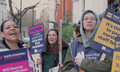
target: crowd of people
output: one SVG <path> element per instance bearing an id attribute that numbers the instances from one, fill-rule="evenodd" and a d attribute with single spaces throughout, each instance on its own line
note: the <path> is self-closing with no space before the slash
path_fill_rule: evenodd
<path id="1" fill-rule="evenodd" d="M 79 24 L 73 26 L 73 36 L 74 40 L 68 45 L 68 44 L 62 37 L 62 64 L 64 64 L 59 67 L 62 68 L 63 72 L 79 72 L 79 68 L 80 69 L 84 72 L 111 72 L 112 62 L 112 57 L 108 55 L 96 50 L 92 48 L 91 47 L 92 43 L 97 32 L 98 28 L 100 24 L 100 20 L 98 15 L 94 12 L 91 10 L 86 10 L 82 15 Z M 59 66 L 59 50 L 58 46 L 59 44 L 58 42 L 59 34 L 57 29 L 50 29 L 47 34 L 46 37 L 45 41 L 46 47 L 46 52 L 43 52 L 41 55 L 42 58 L 38 60 L 36 64 L 42 64 L 42 72 L 49 72 L 49 68 L 50 69 L 54 67 Z M 20 35 L 19 29 L 17 25 L 14 21 L 9 20 L 5 20 L 1 25 L 1 35 L 3 39 L 0 43 L 1 43 L 0 45 L 4 45 L 2 46 L 0 46 L 1 47 L 0 49 L 13 50 L 23 48 L 23 46 L 18 40 L 20 39 L 18 39 Z M 29 53 L 29 49 L 28 52 L 29 66 L 33 68 L 34 72 L 35 72 L 35 68 L 34 65 L 33 60 Z M 77 53 L 81 53 L 82 52 L 84 53 L 84 57 L 82 58 L 75 57 L 77 56 Z M 104 54 L 104 58 L 101 59 L 101 56 L 102 58 Z"/>

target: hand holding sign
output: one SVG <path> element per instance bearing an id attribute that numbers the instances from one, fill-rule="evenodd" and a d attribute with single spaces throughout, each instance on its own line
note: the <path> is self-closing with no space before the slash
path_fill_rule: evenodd
<path id="1" fill-rule="evenodd" d="M 78 52 L 76 57 L 75 58 L 75 62 L 78 67 L 79 65 L 79 72 L 84 72 L 80 67 L 82 61 L 84 57 L 84 52 L 82 51 L 80 55 L 80 52 Z"/>

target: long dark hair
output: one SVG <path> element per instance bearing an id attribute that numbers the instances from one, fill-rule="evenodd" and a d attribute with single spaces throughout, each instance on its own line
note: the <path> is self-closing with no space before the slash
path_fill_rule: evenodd
<path id="1" fill-rule="evenodd" d="M 51 55 L 57 53 L 59 51 L 58 46 L 58 39 L 57 42 L 52 46 L 54 47 L 51 47 L 49 42 L 48 39 L 48 35 L 50 31 L 55 31 L 57 35 L 58 38 L 59 34 L 57 29 L 50 29 L 47 34 L 46 37 L 46 41 L 45 39 L 46 43 L 46 52 L 44 52 L 44 54 L 48 54 L 49 53 Z M 68 45 L 68 44 L 62 37 L 62 45 Z"/>

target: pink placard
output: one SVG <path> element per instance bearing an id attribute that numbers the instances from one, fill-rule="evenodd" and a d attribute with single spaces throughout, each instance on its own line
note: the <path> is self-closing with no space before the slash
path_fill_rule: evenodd
<path id="1" fill-rule="evenodd" d="M 0 65 L 0 72 L 31 72 L 30 69 L 29 65 L 28 60 L 26 60 L 24 61 L 17 62 L 6 64 Z"/>

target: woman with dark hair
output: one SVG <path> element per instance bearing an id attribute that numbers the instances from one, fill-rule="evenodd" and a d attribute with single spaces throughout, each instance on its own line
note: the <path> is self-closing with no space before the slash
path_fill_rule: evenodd
<path id="1" fill-rule="evenodd" d="M 14 50 L 18 49 L 23 48 L 22 44 L 19 42 L 18 41 L 19 36 L 20 34 L 19 29 L 17 25 L 14 21 L 8 20 L 4 21 L 1 25 L 1 35 L 3 39 L 0 43 L 2 43 L 0 45 L 3 45 L 1 46 L 5 48 L 0 48 L 0 51 L 4 50 L 2 49 L 7 50 Z M 35 69 L 34 64 L 30 56 L 29 51 L 28 54 L 29 65 L 31 69 L 32 70 L 34 71 L 32 72 L 35 72 Z"/>
<path id="2" fill-rule="evenodd" d="M 59 54 L 58 41 L 59 33 L 58 35 L 58 30 L 56 29 L 52 29 L 50 30 L 49 30 L 46 36 L 46 52 L 43 52 L 42 55 L 42 72 L 49 72 L 49 69 L 54 67 L 57 66 L 58 66 L 59 60 Z M 64 62 L 64 60 L 68 46 L 68 44 L 63 38 L 62 40 L 62 47 L 63 45 L 62 50 L 62 62 Z M 37 64 L 39 64 L 38 62 Z"/>

